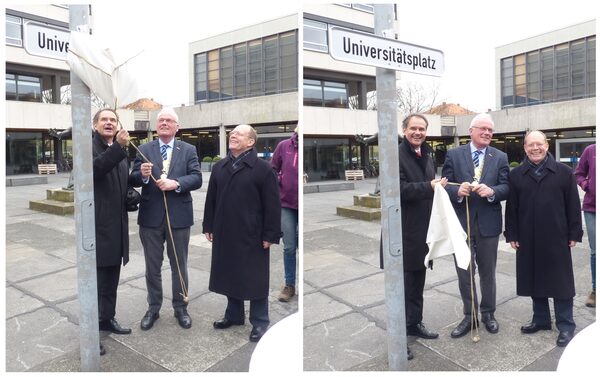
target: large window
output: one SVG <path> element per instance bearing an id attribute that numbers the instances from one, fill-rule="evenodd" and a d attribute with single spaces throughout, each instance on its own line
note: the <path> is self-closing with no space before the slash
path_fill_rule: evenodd
<path id="1" fill-rule="evenodd" d="M 21 75 L 6 73 L 6 100 L 28 101 L 33 102 L 42 102 L 41 82 L 40 78 L 36 77 Z"/>
<path id="2" fill-rule="evenodd" d="M 219 101 L 231 99 L 272 94 L 297 90 L 297 75 L 298 65 L 297 42 L 297 30 L 278 34 L 194 55 L 195 63 L 195 103 L 206 101 Z"/>
<path id="3" fill-rule="evenodd" d="M 531 105 L 542 102 L 551 102 L 590 97 L 595 97 L 595 36 L 589 37 L 506 58 L 501 60 L 501 79 L 502 107 Z"/>
<path id="4" fill-rule="evenodd" d="M 304 41 L 303 45 L 305 49 L 314 50 L 324 52 L 328 52 L 328 45 L 327 34 L 328 28 L 326 23 L 305 19 L 303 20 Z"/>
<path id="5" fill-rule="evenodd" d="M 21 29 L 22 22 L 22 18 L 9 15 L 6 15 L 6 45 L 22 46 L 22 27 Z"/>
<path id="6" fill-rule="evenodd" d="M 348 108 L 348 95 L 347 84 L 338 82 L 309 79 L 304 79 L 303 86 L 304 106 L 317 106 L 343 108 Z"/>

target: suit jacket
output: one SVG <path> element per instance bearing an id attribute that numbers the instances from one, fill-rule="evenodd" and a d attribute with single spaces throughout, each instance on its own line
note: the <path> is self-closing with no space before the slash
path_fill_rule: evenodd
<path id="1" fill-rule="evenodd" d="M 194 223 L 191 191 L 200 188 L 202 184 L 202 177 L 199 163 L 195 147 L 182 141 L 175 140 L 169 170 L 167 177 L 178 181 L 180 185 L 180 192 L 170 191 L 165 192 L 168 204 L 170 220 L 172 228 L 180 228 L 191 227 Z M 141 199 L 138 215 L 138 225 L 146 227 L 159 227 L 165 220 L 165 206 L 162 192 L 151 178 L 147 184 L 143 183 L 140 167 L 144 160 L 138 153 L 131 174 L 131 183 L 136 187 L 142 186 Z M 140 151 L 153 163 L 152 176 L 159 180 L 163 166 L 158 138 L 140 146 Z"/>
<path id="2" fill-rule="evenodd" d="M 501 201 L 508 199 L 509 189 L 508 180 L 509 168 L 507 155 L 498 149 L 488 146 L 485 154 L 482 175 L 479 182 L 485 184 L 494 190 L 495 196 L 492 202 L 473 193 L 469 197 L 469 213 L 472 227 L 476 220 L 480 233 L 485 237 L 498 236 L 502 231 L 502 216 Z M 474 177 L 474 167 L 469 144 L 448 150 L 442 172 L 442 177 L 446 177 L 452 183 L 472 182 Z M 446 189 L 462 226 L 466 230 L 466 198 L 459 202 L 458 191 L 458 185 L 447 185 Z"/>

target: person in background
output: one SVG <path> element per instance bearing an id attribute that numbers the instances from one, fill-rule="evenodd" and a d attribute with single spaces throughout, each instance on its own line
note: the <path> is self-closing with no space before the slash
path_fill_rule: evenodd
<path id="1" fill-rule="evenodd" d="M 281 215 L 281 228 L 283 232 L 283 245 L 284 278 L 285 284 L 279 296 L 279 301 L 288 302 L 296 293 L 296 258 L 298 247 L 298 137 L 298 129 L 296 128 L 290 138 L 279 143 L 274 151 L 271 163 L 278 177 L 280 197 L 282 210 Z"/>
<path id="2" fill-rule="evenodd" d="M 573 337 L 576 325 L 573 316 L 573 298 L 575 294 L 575 286 L 571 250 L 582 238 L 583 233 L 581 221 L 579 193 L 571 168 L 556 161 L 548 151 L 548 145 L 545 135 L 539 131 L 532 131 L 526 135 L 524 142 L 526 158 L 522 164 L 511 171 L 509 177 L 510 191 L 506 206 L 506 240 L 516 252 L 517 288 L 517 296 L 531 296 L 533 305 L 533 317 L 531 322 L 521 327 L 521 333 L 528 334 L 551 329 L 551 317 L 548 298 L 553 298 L 556 323 L 559 333 L 556 343 L 558 347 L 565 347 Z"/>
<path id="3" fill-rule="evenodd" d="M 591 252 L 590 259 L 592 282 L 592 289 L 586 301 L 585 305 L 589 307 L 595 307 L 596 297 L 596 274 L 595 241 L 596 230 L 595 211 L 595 188 L 596 168 L 595 163 L 596 153 L 595 155 L 596 144 L 592 144 L 584 149 L 576 169 L 574 173 L 576 178 L 577 183 L 585 193 L 582 208 Z"/>

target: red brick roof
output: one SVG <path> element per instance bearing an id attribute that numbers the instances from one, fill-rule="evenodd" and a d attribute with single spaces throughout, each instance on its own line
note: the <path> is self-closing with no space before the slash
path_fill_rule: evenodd
<path id="1" fill-rule="evenodd" d="M 435 106 L 425 113 L 430 114 L 434 114 L 442 116 L 463 115 L 476 114 L 476 113 L 466 108 L 462 107 L 458 104 L 455 104 L 443 102 L 442 104 Z"/>
<path id="2" fill-rule="evenodd" d="M 162 109 L 162 105 L 156 102 L 151 99 L 145 98 L 143 98 L 125 106 L 124 107 L 125 109 L 136 110 L 155 110 Z"/>

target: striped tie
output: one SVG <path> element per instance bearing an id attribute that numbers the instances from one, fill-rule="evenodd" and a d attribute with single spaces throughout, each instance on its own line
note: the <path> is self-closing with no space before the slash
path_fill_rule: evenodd
<path id="1" fill-rule="evenodd" d="M 163 144 L 161 147 L 161 153 L 163 160 L 167 160 L 167 150 L 170 146 L 166 144 Z"/>
<path id="2" fill-rule="evenodd" d="M 475 167 L 478 167 L 479 165 L 479 156 L 482 152 L 478 150 L 477 150 L 473 152 L 473 163 Z"/>

